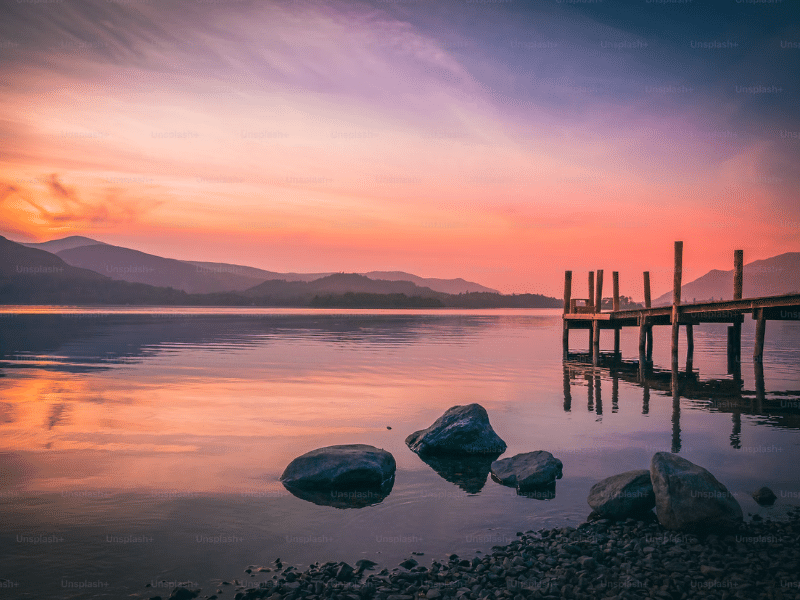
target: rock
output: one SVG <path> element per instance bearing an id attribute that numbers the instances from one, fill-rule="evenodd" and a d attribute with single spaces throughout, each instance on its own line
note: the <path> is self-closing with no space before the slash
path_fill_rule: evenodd
<path id="1" fill-rule="evenodd" d="M 341 582 L 348 581 L 352 576 L 355 570 L 349 564 L 342 562 L 336 574 L 336 580 Z"/>
<path id="2" fill-rule="evenodd" d="M 356 562 L 357 571 L 362 572 L 365 570 L 370 570 L 374 568 L 377 564 L 377 563 L 368 559 L 361 559 Z"/>
<path id="3" fill-rule="evenodd" d="M 593 557 L 583 556 L 577 559 L 577 563 L 579 564 L 581 569 L 588 570 L 593 570 L 598 565 Z"/>
<path id="4" fill-rule="evenodd" d="M 504 485 L 515 487 L 520 491 L 524 491 L 547 485 L 562 477 L 562 462 L 547 451 L 534 451 L 495 461 L 491 465 L 492 478 Z"/>
<path id="5" fill-rule="evenodd" d="M 707 565 L 701 565 L 700 570 L 703 575 L 714 577 L 722 577 L 725 573 L 724 569 L 719 568 Z"/>
<path id="6" fill-rule="evenodd" d="M 391 492 L 396 468 L 395 458 L 388 452 L 368 445 L 355 444 L 324 447 L 307 453 L 293 460 L 287 467 L 281 476 L 281 480 L 288 491 L 299 498 L 316 504 L 344 508 L 359 508 L 380 503 Z"/>
<path id="7" fill-rule="evenodd" d="M 441 597 L 441 593 L 438 589 L 434 588 L 429 589 L 426 594 L 426 599 L 429 600 L 437 600 Z"/>
<path id="8" fill-rule="evenodd" d="M 655 498 L 656 514 L 661 525 L 667 529 L 679 531 L 725 531 L 736 527 L 743 522 L 743 514 L 739 503 L 721 483 L 707 470 L 683 458 L 669 452 L 658 452 L 652 458 L 650 472 Z"/>
<path id="9" fill-rule="evenodd" d="M 394 457 L 387 451 L 363 444 L 351 444 L 324 447 L 309 452 L 293 460 L 286 468 L 280 478 L 284 485 L 302 489 L 328 489 L 366 487 L 379 487 L 394 477 L 396 466 Z"/>
<path id="10" fill-rule="evenodd" d="M 404 561 L 400 563 L 400 566 L 408 570 L 409 570 L 418 565 L 418 561 L 412 558 L 409 558 Z"/>
<path id="11" fill-rule="evenodd" d="M 655 497 L 649 471 L 644 469 L 630 471 L 609 477 L 597 483 L 591 488 L 587 501 L 591 508 L 603 517 L 616 520 L 623 520 L 633 515 L 637 515 L 652 509 L 655 505 Z"/>
<path id="12" fill-rule="evenodd" d="M 406 438 L 405 442 L 411 450 L 419 454 L 494 454 L 499 456 L 507 449 L 506 443 L 495 433 L 490 424 L 486 410 L 478 404 L 451 407 L 429 427 L 411 434 Z"/>
<path id="13" fill-rule="evenodd" d="M 777 498 L 773 491 L 765 485 L 751 495 L 757 503 L 761 505 L 768 506 L 774 504 Z"/>
<path id="14" fill-rule="evenodd" d="M 175 587 L 169 596 L 170 600 L 190 600 L 199 596 L 200 592 L 199 590 L 190 590 L 185 587 Z"/>

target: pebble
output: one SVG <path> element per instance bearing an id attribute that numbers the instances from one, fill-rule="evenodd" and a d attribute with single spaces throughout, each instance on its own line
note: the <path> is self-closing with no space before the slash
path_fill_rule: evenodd
<path id="1" fill-rule="evenodd" d="M 275 600 L 591 600 L 595 598 L 686 600 L 694 598 L 714 598 L 720 600 L 800 600 L 800 508 L 790 510 L 786 521 L 745 522 L 738 531 L 719 535 L 696 536 L 667 531 L 654 520 L 615 522 L 605 519 L 584 523 L 578 527 L 526 532 L 516 540 L 469 559 L 454 554 L 445 559 L 433 560 L 428 569 L 411 558 L 400 564 L 404 569 L 367 574 L 344 563 L 313 564 L 304 571 L 297 571 L 294 583 L 279 573 L 259 587 L 239 588 L 243 600 L 262 598 Z"/>

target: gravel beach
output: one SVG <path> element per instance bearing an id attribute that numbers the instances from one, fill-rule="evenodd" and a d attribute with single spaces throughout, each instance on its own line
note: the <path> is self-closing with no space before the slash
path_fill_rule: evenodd
<path id="1" fill-rule="evenodd" d="M 267 567 L 248 566 L 243 579 L 224 581 L 215 591 L 175 588 L 169 598 L 249 599 L 266 598 L 273 600 L 425 600 L 531 599 L 653 598 L 659 600 L 682 600 L 686 598 L 800 599 L 800 507 L 793 507 L 782 520 L 752 521 L 727 534 L 698 536 L 665 530 L 654 518 L 617 522 L 601 519 L 573 527 L 518 533 L 518 539 L 504 546 L 495 546 L 490 553 L 467 557 L 455 555 L 423 565 L 423 556 L 411 556 L 395 569 L 376 571 L 370 562 L 315 564 L 301 572 L 278 561 Z"/>

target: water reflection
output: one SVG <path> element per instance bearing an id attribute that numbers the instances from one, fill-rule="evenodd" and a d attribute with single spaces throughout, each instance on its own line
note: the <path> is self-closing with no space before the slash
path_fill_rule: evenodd
<path id="1" fill-rule="evenodd" d="M 428 465 L 445 480 L 456 485 L 469 494 L 477 494 L 483 489 L 491 469 L 491 465 L 501 454 L 492 455 L 480 455 L 460 457 L 456 456 L 447 456 L 419 455 L 420 459 Z"/>
<path id="2" fill-rule="evenodd" d="M 590 356 L 585 353 L 570 353 L 563 364 L 564 412 L 570 412 L 572 407 L 572 382 L 581 379 L 587 382 L 588 410 L 601 418 L 603 413 L 601 377 L 611 380 L 612 394 L 612 412 L 618 412 L 618 393 L 620 380 L 633 384 L 642 389 L 642 415 L 649 415 L 651 389 L 672 397 L 672 436 L 671 451 L 677 453 L 681 451 L 681 399 L 689 400 L 691 408 L 700 408 L 712 412 L 728 412 L 732 415 L 731 448 L 741 449 L 742 414 L 755 417 L 766 417 L 755 422 L 790 429 L 800 429 L 800 415 L 796 409 L 800 407 L 800 403 L 796 400 L 800 394 L 799 390 L 789 390 L 766 393 L 763 362 L 754 362 L 754 390 L 746 390 L 737 369 L 731 379 L 701 379 L 698 371 L 692 369 L 693 359 L 689 352 L 685 371 L 680 371 L 676 362 L 670 370 L 654 368 L 652 364 L 622 360 L 610 354 L 601 355 L 600 365 L 594 368 L 590 363 Z"/>
<path id="3" fill-rule="evenodd" d="M 285 488 L 294 496 L 317 505 L 326 506 L 343 509 L 354 508 L 362 508 L 379 504 L 391 493 L 394 483 L 394 476 L 380 486 L 374 487 L 359 487 L 323 490 L 302 489 L 297 487 L 284 484 Z"/>

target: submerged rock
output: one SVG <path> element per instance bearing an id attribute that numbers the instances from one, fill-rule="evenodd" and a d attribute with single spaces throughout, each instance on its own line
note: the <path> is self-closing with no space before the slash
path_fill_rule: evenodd
<path id="1" fill-rule="evenodd" d="M 602 517 L 616 520 L 620 520 L 637 515 L 652 509 L 655 505 L 655 496 L 649 470 L 642 469 L 630 471 L 609 477 L 597 483 L 591 488 L 587 501 L 591 508 Z"/>
<path id="2" fill-rule="evenodd" d="M 655 505 L 658 521 L 667 529 L 679 531 L 723 531 L 735 528 L 743 522 L 743 515 L 740 505 L 724 485 L 717 480 L 709 471 L 677 455 L 666 452 L 659 452 L 654 455 L 651 462 L 650 474 L 655 496 Z"/>
<path id="3" fill-rule="evenodd" d="M 313 503 L 344 508 L 368 506 L 382 501 L 392 489 L 396 467 L 395 458 L 388 452 L 369 445 L 354 444 L 325 447 L 311 451 L 295 459 L 289 464 L 280 478 L 287 490 L 296 496 Z"/>
<path id="4" fill-rule="evenodd" d="M 562 462 L 547 451 L 534 451 L 495 461 L 491 465 L 492 478 L 503 485 L 514 487 L 523 492 L 551 484 L 562 477 Z"/>
<path id="5" fill-rule="evenodd" d="M 428 428 L 410 434 L 405 441 L 411 450 L 420 454 L 489 454 L 500 455 L 507 449 L 506 444 L 492 429 L 486 410 L 480 404 L 473 404 L 451 407 Z"/>

